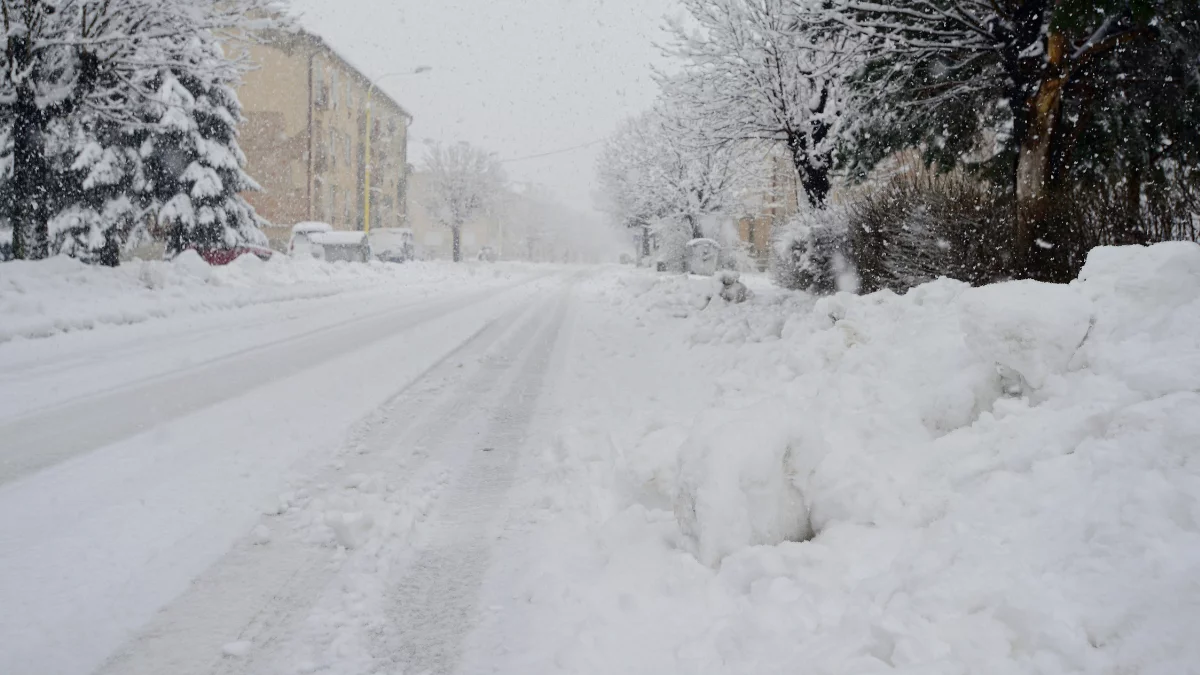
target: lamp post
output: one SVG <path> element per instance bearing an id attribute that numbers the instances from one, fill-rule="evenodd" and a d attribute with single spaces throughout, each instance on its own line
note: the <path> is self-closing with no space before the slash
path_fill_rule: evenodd
<path id="1" fill-rule="evenodd" d="M 372 96 L 378 82 L 391 77 L 407 76 L 423 74 L 432 70 L 430 66 L 420 66 L 411 71 L 387 73 L 377 78 L 372 79 L 367 91 L 366 102 L 365 146 L 364 155 L 364 233 L 369 235 L 371 224 L 371 182 L 372 174 L 371 165 L 372 159 L 371 155 L 372 139 Z"/>

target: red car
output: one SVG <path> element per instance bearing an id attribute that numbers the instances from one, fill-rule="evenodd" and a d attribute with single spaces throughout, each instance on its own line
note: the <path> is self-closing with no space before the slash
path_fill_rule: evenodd
<path id="1" fill-rule="evenodd" d="M 231 248 L 199 248 L 195 249 L 202 259 L 211 266 L 219 266 L 229 264 L 242 255 L 252 254 L 264 261 L 269 260 L 275 253 L 272 249 L 251 245 L 241 245 Z"/>

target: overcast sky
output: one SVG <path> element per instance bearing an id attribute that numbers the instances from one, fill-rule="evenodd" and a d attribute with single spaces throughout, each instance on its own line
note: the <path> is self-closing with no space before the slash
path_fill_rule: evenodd
<path id="1" fill-rule="evenodd" d="M 464 140 L 486 147 L 505 159 L 551 152 L 603 139 L 623 119 L 648 107 L 656 94 L 650 65 L 662 62 L 654 43 L 661 42 L 663 17 L 672 9 L 672 0 L 292 0 L 306 28 L 321 35 L 371 77 L 428 65 L 433 70 L 427 74 L 386 79 L 379 85 L 415 115 L 409 150 L 415 164 L 421 162 L 424 138 L 450 142 Z M 564 202 L 583 211 L 593 208 L 595 146 L 542 158 L 505 163 L 511 178 L 541 183 L 557 193 Z"/>

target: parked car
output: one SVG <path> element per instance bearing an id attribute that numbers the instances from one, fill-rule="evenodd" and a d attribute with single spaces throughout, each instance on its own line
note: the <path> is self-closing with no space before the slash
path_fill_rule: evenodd
<path id="1" fill-rule="evenodd" d="M 369 245 L 374 256 L 382 262 L 402 263 L 414 260 L 416 252 L 414 232 L 410 229 L 406 228 L 375 228 L 370 231 L 369 238 Z"/>
<path id="2" fill-rule="evenodd" d="M 196 252 L 209 266 L 219 266 L 228 264 L 244 255 L 253 255 L 264 261 L 269 260 L 276 253 L 272 249 L 260 246 L 248 244 L 243 244 L 228 248 L 195 246 L 189 248 Z"/>
<path id="3" fill-rule="evenodd" d="M 494 262 L 498 259 L 498 255 L 493 247 L 485 246 L 480 249 L 477 258 L 479 261 L 488 262 Z"/>
<path id="4" fill-rule="evenodd" d="M 289 256 L 296 257 L 312 257 L 320 259 L 324 257 L 324 251 L 322 247 L 312 246 L 311 235 L 319 233 L 326 233 L 334 230 L 331 224 L 320 222 L 302 222 L 293 226 L 287 250 Z"/>
<path id="5" fill-rule="evenodd" d="M 307 236 L 313 247 L 321 249 L 321 256 L 325 261 L 368 262 L 371 258 L 371 248 L 368 236 L 362 231 L 320 231 L 309 233 Z"/>

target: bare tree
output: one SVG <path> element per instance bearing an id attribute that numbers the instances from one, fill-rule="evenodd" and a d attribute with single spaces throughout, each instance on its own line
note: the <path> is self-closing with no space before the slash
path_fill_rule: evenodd
<path id="1" fill-rule="evenodd" d="M 665 221 L 682 225 L 688 238 L 703 237 L 702 224 L 707 216 L 730 211 L 738 207 L 738 197 L 756 174 L 742 144 L 712 144 L 671 100 L 663 100 L 654 108 L 628 121 L 605 143 L 597 168 L 605 208 L 622 224 L 630 228 L 641 228 L 643 233 L 642 255 L 648 254 L 646 238 L 653 223 Z"/>
<path id="2" fill-rule="evenodd" d="M 503 191 L 505 179 L 501 166 L 493 154 L 464 142 L 449 145 L 431 144 L 426 154 L 425 163 L 429 178 L 430 198 L 426 206 L 431 217 L 451 230 L 453 239 L 453 261 L 462 261 L 461 239 L 463 226 L 473 218 L 496 204 Z"/>

